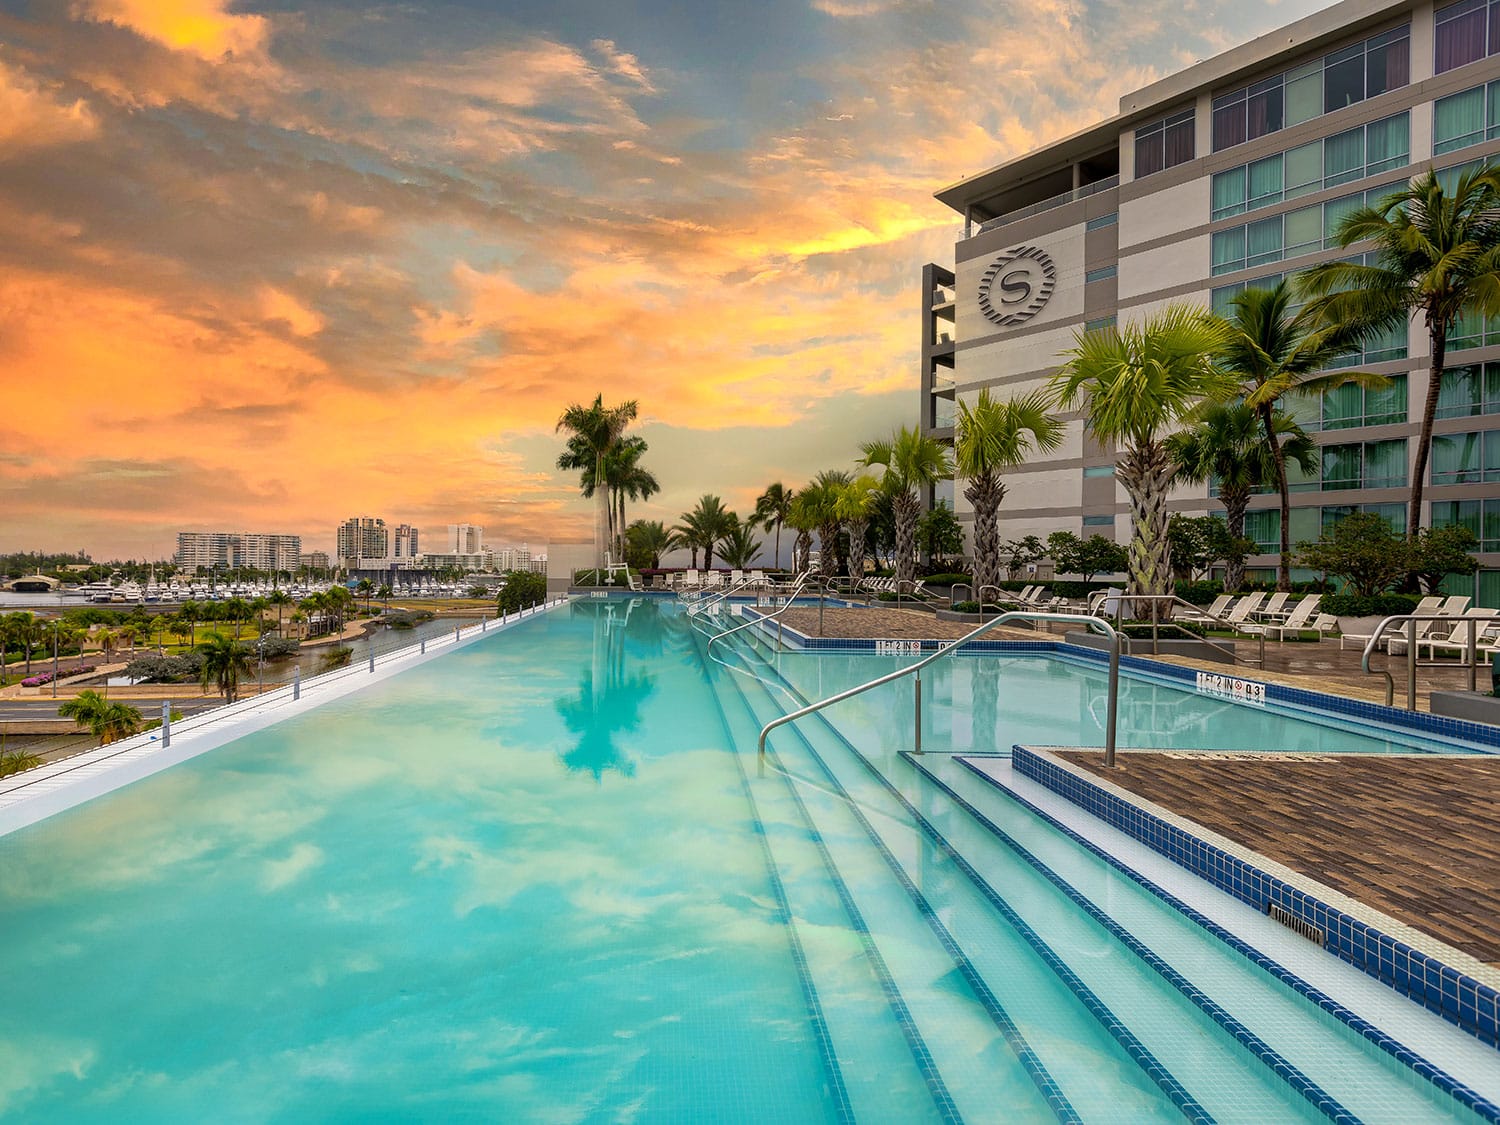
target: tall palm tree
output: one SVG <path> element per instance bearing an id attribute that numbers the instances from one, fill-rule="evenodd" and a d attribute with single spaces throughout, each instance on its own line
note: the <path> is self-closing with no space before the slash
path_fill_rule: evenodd
<path id="1" fill-rule="evenodd" d="M 1173 588 L 1166 502 L 1173 466 L 1163 439 L 1204 400 L 1229 398 L 1237 388 L 1233 377 L 1214 366 L 1214 358 L 1229 337 L 1225 323 L 1192 306 L 1172 305 L 1139 323 L 1080 332 L 1052 386 L 1060 408 L 1082 408 L 1085 428 L 1102 444 L 1117 443 L 1123 448 L 1115 472 L 1131 500 L 1132 530 L 1128 567 L 1128 594 L 1168 595 Z"/>
<path id="2" fill-rule="evenodd" d="M 1407 525 L 1409 538 L 1415 539 L 1422 522 L 1421 508 L 1448 336 L 1462 319 L 1500 317 L 1500 193 L 1500 166 L 1488 163 L 1459 176 L 1450 192 L 1432 169 L 1371 207 L 1363 207 L 1343 217 L 1335 234 L 1340 247 L 1371 241 L 1376 258 L 1374 266 L 1355 262 L 1322 262 L 1299 275 L 1298 288 L 1311 297 L 1308 312 L 1334 323 L 1348 323 L 1376 332 L 1404 325 L 1412 314 L 1420 314 L 1428 332 L 1430 351 L 1428 383 L 1411 484 Z"/>
<path id="3" fill-rule="evenodd" d="M 804 495 L 804 491 L 798 491 L 792 498 L 785 521 L 786 525 L 797 532 L 793 546 L 793 573 L 798 574 L 806 573 L 810 568 L 810 558 L 812 538 L 812 531 L 818 526 L 818 514 L 815 505 Z"/>
<path id="4" fill-rule="evenodd" d="M 87 727 L 102 746 L 139 732 L 142 726 L 142 714 L 138 709 L 116 701 L 111 702 L 93 690 L 82 690 L 76 697 L 61 704 L 57 712 L 61 717 L 74 719 L 79 725 Z"/>
<path id="5" fill-rule="evenodd" d="M 368 615 L 371 611 L 370 607 L 375 588 L 373 583 L 368 579 L 360 579 L 356 584 L 355 589 L 355 593 L 360 596 L 364 596 L 366 600 L 366 611 Z"/>
<path id="6" fill-rule="evenodd" d="M 626 542 L 631 551 L 650 560 L 650 568 L 655 569 L 660 567 L 662 554 L 676 546 L 675 538 L 661 521 L 636 520 L 626 530 Z"/>
<path id="7" fill-rule="evenodd" d="M 860 465 L 883 467 L 882 487 L 890 494 L 896 527 L 896 551 L 895 566 L 898 588 L 904 583 L 910 584 L 914 580 L 916 527 L 921 511 L 920 492 L 952 474 L 952 467 L 946 448 L 936 440 L 903 426 L 891 439 L 868 442 L 862 447 L 864 455 Z"/>
<path id="8" fill-rule="evenodd" d="M 724 561 L 730 566 L 737 569 L 743 569 L 750 566 L 763 544 L 754 538 L 756 523 L 752 520 L 741 521 L 736 517 L 731 528 L 719 537 L 718 546 Z"/>
<path id="9" fill-rule="evenodd" d="M 782 527 L 786 522 L 794 492 L 780 481 L 771 483 L 756 501 L 753 518 L 759 521 L 763 531 L 775 531 L 775 543 L 772 563 L 773 567 L 780 565 L 779 540 Z"/>
<path id="10" fill-rule="evenodd" d="M 1362 331 L 1356 324 L 1329 321 L 1306 309 L 1292 312 L 1292 290 L 1284 281 L 1269 289 L 1251 288 L 1236 296 L 1227 323 L 1229 336 L 1219 355 L 1220 365 L 1238 379 L 1240 394 L 1260 419 L 1261 435 L 1272 455 L 1281 507 L 1281 537 L 1278 567 L 1278 590 L 1290 590 L 1290 491 L 1276 420 L 1286 396 L 1293 394 L 1317 395 L 1351 382 L 1372 388 L 1389 384 L 1385 377 L 1357 371 L 1332 371 L 1326 370 L 1358 343 Z"/>
<path id="11" fill-rule="evenodd" d="M 592 405 L 571 404 L 559 418 L 556 431 L 568 430 L 571 436 L 564 452 L 558 457 L 558 469 L 592 470 L 590 476 L 581 482 L 583 493 L 596 499 L 595 524 L 596 568 L 604 567 L 605 538 L 611 510 L 606 460 L 623 438 L 627 428 L 637 415 L 637 403 L 633 399 L 611 408 L 605 408 L 600 393 Z"/>
<path id="12" fill-rule="evenodd" d="M 718 539 L 730 531 L 735 521 L 733 513 L 724 508 L 720 497 L 710 494 L 703 494 L 694 509 L 682 516 L 682 523 L 673 529 L 693 553 L 693 559 L 696 567 L 696 552 L 699 547 L 704 551 L 704 570 L 712 568 L 714 547 Z"/>
<path id="13" fill-rule="evenodd" d="M 1316 445 L 1287 412 L 1277 412 L 1272 419 L 1275 447 L 1264 439 L 1259 410 L 1240 401 L 1208 405 L 1196 414 L 1194 427 L 1166 438 L 1167 451 L 1175 467 L 1173 482 L 1199 484 L 1217 480 L 1220 502 L 1224 505 L 1228 532 L 1234 540 L 1243 540 L 1246 512 L 1253 492 L 1276 485 L 1284 474 L 1285 461 L 1292 460 L 1306 473 L 1315 472 L 1318 464 Z M 1244 580 L 1244 559 L 1237 556 L 1226 560 L 1225 592 L 1240 590 Z"/>
<path id="14" fill-rule="evenodd" d="M 804 500 L 816 512 L 820 554 L 820 569 L 825 577 L 833 577 L 839 572 L 840 566 L 842 521 L 838 504 L 841 491 L 852 479 L 852 474 L 842 470 L 823 470 L 800 493 Z"/>
<path id="15" fill-rule="evenodd" d="M 1001 563 L 997 513 L 1007 491 L 1001 474 L 1026 462 L 1036 453 L 1051 452 L 1061 446 L 1064 424 L 1050 413 L 1050 397 L 1042 388 L 1008 402 L 995 400 L 987 389 L 982 389 L 973 407 L 960 399 L 955 436 L 955 474 L 968 481 L 963 494 L 974 510 L 974 544 L 973 577 L 976 592 L 999 581 Z"/>
<path id="16" fill-rule="evenodd" d="M 836 514 L 848 530 L 848 574 L 856 585 L 864 575 L 866 538 L 869 525 L 879 493 L 879 481 L 872 474 L 860 474 L 839 487 L 836 499 Z"/>
<path id="17" fill-rule="evenodd" d="M 648 447 L 643 438 L 632 436 L 622 440 L 605 460 L 606 481 L 611 494 L 613 507 L 610 513 L 610 536 L 617 553 L 623 558 L 626 523 L 625 516 L 625 500 L 645 501 L 660 491 L 660 484 L 652 473 L 638 463 Z"/>
<path id="18" fill-rule="evenodd" d="M 285 606 L 292 604 L 293 599 L 284 591 L 278 588 L 267 599 L 270 604 L 276 606 L 278 611 L 277 632 L 278 637 L 283 635 L 283 617 Z"/>
<path id="19" fill-rule="evenodd" d="M 235 640 L 217 632 L 209 632 L 195 650 L 202 656 L 201 682 L 204 689 L 215 688 L 223 695 L 226 703 L 233 703 L 241 676 L 249 673 L 250 666 L 248 650 Z"/>

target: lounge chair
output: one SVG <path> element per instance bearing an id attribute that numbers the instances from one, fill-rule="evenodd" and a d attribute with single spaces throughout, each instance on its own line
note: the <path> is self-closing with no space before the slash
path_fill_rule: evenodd
<path id="1" fill-rule="evenodd" d="M 1213 603 L 1206 609 L 1180 610 L 1180 615 L 1188 620 L 1210 622 L 1222 617 L 1234 601 L 1234 595 L 1223 594 L 1216 597 Z"/>
<path id="2" fill-rule="evenodd" d="M 1224 614 L 1224 620 L 1237 630 L 1248 621 L 1251 615 L 1260 607 L 1266 596 L 1263 592 L 1253 592 L 1240 599 L 1229 611 Z"/>
<path id="3" fill-rule="evenodd" d="M 1434 660 L 1439 650 L 1456 654 L 1460 657 L 1467 656 L 1470 632 L 1476 630 L 1474 637 L 1477 660 L 1487 651 L 1493 651 L 1493 646 L 1482 643 L 1484 635 L 1497 624 L 1500 610 L 1480 607 L 1474 607 L 1467 610 L 1446 636 L 1431 636 L 1417 641 L 1418 659 L 1425 647 Z"/>
<path id="4" fill-rule="evenodd" d="M 1442 615 L 1456 617 L 1464 615 L 1468 609 L 1472 600 L 1470 596 L 1460 595 L 1448 596 L 1444 601 L 1441 608 L 1435 612 Z"/>
<path id="5" fill-rule="evenodd" d="M 1253 623 L 1240 626 L 1240 630 L 1251 635 L 1263 636 L 1269 639 L 1274 632 L 1277 641 L 1283 640 L 1287 632 L 1300 633 L 1303 629 L 1312 627 L 1310 623 L 1321 601 L 1321 594 L 1306 596 L 1294 605 L 1284 621 L 1278 622 Z"/>
<path id="6" fill-rule="evenodd" d="M 680 582 L 681 589 L 696 589 L 700 587 L 700 579 L 699 572 L 695 569 L 690 568 L 679 575 Z"/>
<path id="7" fill-rule="evenodd" d="M 1429 616 L 1441 614 L 1444 599 L 1440 596 L 1423 597 L 1412 612 L 1413 616 Z M 1391 654 L 1398 655 L 1406 651 L 1407 634 L 1405 628 L 1401 628 L 1399 632 L 1387 632 L 1383 642 Z M 1369 641 L 1371 634 L 1363 634 L 1351 633 L 1340 636 L 1340 649 L 1343 651 L 1345 639 L 1356 640 L 1361 648 Z M 1438 623 L 1433 621 L 1416 622 L 1416 634 L 1420 645 L 1421 639 Z"/>
<path id="8" fill-rule="evenodd" d="M 1284 606 L 1290 596 L 1288 592 L 1279 591 L 1271 594 L 1268 601 L 1253 612 L 1253 616 L 1260 618 L 1273 618 L 1279 616 L 1285 616 Z"/>

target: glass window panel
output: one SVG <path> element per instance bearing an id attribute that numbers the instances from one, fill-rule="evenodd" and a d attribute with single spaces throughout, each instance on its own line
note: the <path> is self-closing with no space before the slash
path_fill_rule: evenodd
<path id="1" fill-rule="evenodd" d="M 1281 260 L 1283 253 L 1283 221 L 1280 215 L 1250 223 L 1247 228 L 1247 266 L 1259 265 Z"/>
<path id="2" fill-rule="evenodd" d="M 1408 351 L 1408 327 L 1405 323 L 1372 332 L 1364 341 L 1364 361 L 1371 363 L 1394 359 L 1406 358 Z M 1405 407 L 1403 399 L 1401 420 L 1405 421 Z M 1398 378 L 1404 382 L 1405 376 L 1401 374 Z"/>
<path id="3" fill-rule="evenodd" d="M 1261 553 L 1279 551 L 1280 533 L 1280 511 L 1276 509 L 1264 509 L 1245 512 L 1245 537 L 1253 541 Z"/>
<path id="4" fill-rule="evenodd" d="M 1320 532 L 1325 535 L 1332 531 L 1341 520 L 1357 511 L 1357 507 L 1353 505 L 1339 505 L 1337 506 L 1325 506 L 1320 509 L 1321 523 Z"/>
<path id="5" fill-rule="evenodd" d="M 1365 100 L 1365 68 L 1363 43 L 1326 56 L 1324 62 L 1324 112 L 1331 112 Z"/>
<path id="6" fill-rule="evenodd" d="M 1381 388 L 1372 388 L 1364 391 L 1366 425 L 1378 425 L 1406 423 L 1408 408 L 1407 374 L 1403 373 L 1392 377 L 1388 386 Z"/>
<path id="7" fill-rule="evenodd" d="M 1500 363 L 1490 363 L 1485 366 L 1483 409 L 1484 414 L 1500 413 Z"/>
<path id="8" fill-rule="evenodd" d="M 1273 79 L 1251 88 L 1247 101 L 1246 112 L 1248 137 L 1252 139 L 1279 131 L 1284 123 L 1282 76 Z"/>
<path id="9" fill-rule="evenodd" d="M 1305 430 L 1314 431 L 1321 429 L 1322 423 L 1322 396 L 1317 394 L 1293 393 L 1282 398 L 1282 407 L 1292 417 L 1295 422 Z"/>
<path id="10" fill-rule="evenodd" d="M 1289 460 L 1286 464 L 1286 469 L 1289 491 L 1296 492 L 1317 490 L 1320 486 L 1321 474 L 1320 468 L 1316 466 L 1311 474 L 1305 473 L 1295 461 Z"/>
<path id="11" fill-rule="evenodd" d="M 1473 416 L 1483 413 L 1483 369 L 1480 364 L 1446 369 L 1442 372 L 1436 414 L 1436 418 L 1447 418 Z"/>
<path id="12" fill-rule="evenodd" d="M 1161 171 L 1164 167 L 1164 136 L 1159 124 L 1154 130 L 1148 129 L 1138 131 L 1136 135 L 1135 154 L 1135 177 L 1140 178 Z"/>
<path id="13" fill-rule="evenodd" d="M 1330 187 L 1359 178 L 1364 174 L 1365 156 L 1365 130 L 1361 127 L 1326 138 L 1324 145 L 1324 186 Z"/>
<path id="14" fill-rule="evenodd" d="M 1322 424 L 1324 429 L 1338 429 L 1361 425 L 1363 421 L 1363 391 L 1357 384 L 1349 383 L 1326 391 L 1323 399 Z"/>
<path id="15" fill-rule="evenodd" d="M 1087 515 L 1082 518 L 1082 525 L 1085 527 L 1113 527 L 1115 523 L 1115 517 L 1112 515 Z"/>
<path id="16" fill-rule="evenodd" d="M 1486 13 L 1484 0 L 1464 0 L 1435 12 L 1434 74 L 1440 74 L 1483 57 L 1486 53 Z"/>
<path id="17" fill-rule="evenodd" d="M 1086 231 L 1092 231 L 1116 225 L 1118 221 L 1118 212 L 1112 212 L 1106 215 L 1096 217 L 1087 221 L 1085 225 Z"/>
<path id="18" fill-rule="evenodd" d="M 1493 139 L 1500 135 L 1500 82 L 1494 82 L 1489 85 L 1487 93 L 1487 138 Z"/>
<path id="19" fill-rule="evenodd" d="M 1476 538 L 1481 538 L 1483 527 L 1483 508 L 1481 502 L 1476 500 L 1433 502 L 1432 507 L 1432 524 L 1434 528 L 1443 526 L 1458 525 L 1466 527 L 1475 534 Z M 1500 515 L 1499 508 L 1496 515 Z"/>
<path id="20" fill-rule="evenodd" d="M 1212 219 L 1216 220 L 1241 213 L 1246 209 L 1247 197 L 1247 168 L 1243 166 L 1214 175 L 1211 182 L 1212 200 Z"/>
<path id="21" fill-rule="evenodd" d="M 1246 139 L 1246 107 L 1243 100 L 1239 100 L 1229 105 L 1214 109 L 1212 118 L 1213 148 L 1215 152 L 1243 143 Z"/>
<path id="22" fill-rule="evenodd" d="M 1284 217 L 1286 256 L 1291 257 L 1320 249 L 1322 244 L 1322 208 L 1315 205 L 1287 213 Z"/>
<path id="23" fill-rule="evenodd" d="M 1366 129 L 1366 174 L 1371 174 L 1408 164 L 1410 149 L 1410 116 L 1408 111 L 1371 124 Z"/>
<path id="24" fill-rule="evenodd" d="M 1325 248 L 1331 248 L 1339 245 L 1337 234 L 1339 226 L 1344 217 L 1353 213 L 1363 207 L 1363 195 L 1353 195 L 1330 201 L 1323 205 L 1323 235 Z"/>
<path id="25" fill-rule="evenodd" d="M 1366 58 L 1366 76 L 1365 97 L 1372 98 L 1382 93 L 1405 86 L 1409 80 L 1409 38 L 1405 36 L 1383 43 L 1389 36 L 1380 36 L 1371 40 Z"/>
<path id="26" fill-rule="evenodd" d="M 1484 481 L 1489 482 L 1500 480 L 1500 431 L 1489 431 L 1484 434 Z"/>
<path id="27" fill-rule="evenodd" d="M 1246 233 L 1244 227 L 1238 227 L 1213 234 L 1211 239 L 1212 273 L 1217 275 L 1245 268 L 1246 242 Z"/>
<path id="28" fill-rule="evenodd" d="M 1321 516 L 1320 509 L 1316 507 L 1295 507 L 1290 510 L 1289 531 L 1289 541 L 1294 546 L 1300 543 L 1317 541 L 1321 534 Z M 1279 540 L 1277 546 L 1279 551 Z"/>
<path id="29" fill-rule="evenodd" d="M 1467 433 L 1452 435 L 1438 435 L 1433 438 L 1431 449 L 1431 482 L 1435 484 L 1458 483 L 1478 480 L 1481 454 L 1480 433 Z"/>
<path id="30" fill-rule="evenodd" d="M 1361 507 L 1361 511 L 1380 516 L 1396 534 L 1406 534 L 1406 505 L 1402 503 L 1367 504 Z"/>
<path id="31" fill-rule="evenodd" d="M 1360 444 L 1336 446 L 1325 446 L 1322 450 L 1322 489 L 1327 490 L 1353 489 L 1360 486 L 1362 456 Z"/>
<path id="32" fill-rule="evenodd" d="M 1184 115 L 1180 115 L 1175 119 L 1169 119 L 1165 129 L 1164 148 L 1164 167 L 1171 168 L 1192 160 L 1195 155 L 1195 132 L 1193 115 L 1191 111 Z"/>
<path id="33" fill-rule="evenodd" d="M 1248 209 L 1253 210 L 1281 200 L 1283 191 L 1283 160 L 1281 153 L 1277 155 L 1253 162 L 1248 167 Z"/>
<path id="34" fill-rule="evenodd" d="M 1482 551 L 1500 551 L 1500 500 L 1488 499 L 1483 502 L 1483 511 L 1481 528 L 1479 534 Z M 1488 604 L 1492 607 L 1497 604 L 1493 601 Z"/>
<path id="35" fill-rule="evenodd" d="M 1115 277 L 1117 273 L 1117 266 L 1113 264 L 1107 266 L 1092 270 L 1086 272 L 1085 277 L 1086 284 Z"/>
<path id="36" fill-rule="evenodd" d="M 1364 450 L 1364 488 L 1403 487 L 1407 482 L 1406 438 L 1393 440 L 1368 443 Z"/>
<path id="37" fill-rule="evenodd" d="M 1100 466 L 1089 466 L 1084 468 L 1083 475 L 1086 478 L 1100 478 L 1113 477 L 1115 473 L 1115 466 L 1111 465 L 1104 465 Z"/>
<path id="38" fill-rule="evenodd" d="M 1244 291 L 1247 286 L 1243 283 L 1213 289 L 1211 293 L 1211 309 L 1214 314 L 1221 316 L 1230 316 L 1233 310 L 1233 299 L 1240 293 Z"/>
<path id="39" fill-rule="evenodd" d="M 1317 140 L 1287 151 L 1284 155 L 1284 165 L 1285 197 L 1289 199 L 1320 190 L 1323 185 L 1323 141 Z"/>
<path id="40" fill-rule="evenodd" d="M 1448 350 L 1461 350 L 1481 346 L 1483 342 L 1483 318 L 1475 312 L 1464 312 L 1459 315 L 1450 331 L 1447 343 Z"/>
<path id="41" fill-rule="evenodd" d="M 1440 99 L 1434 103 L 1434 154 L 1438 155 L 1477 143 L 1484 139 L 1486 106 L 1485 90 L 1482 86 Z M 1499 82 L 1492 89 L 1500 90 Z"/>
<path id="42" fill-rule="evenodd" d="M 1310 120 L 1324 112 L 1324 77 L 1322 60 L 1318 60 L 1287 72 L 1285 86 L 1285 122 L 1288 126 Z"/>

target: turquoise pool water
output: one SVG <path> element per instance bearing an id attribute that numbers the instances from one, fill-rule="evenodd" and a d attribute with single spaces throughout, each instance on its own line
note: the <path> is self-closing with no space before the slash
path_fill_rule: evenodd
<path id="1" fill-rule="evenodd" d="M 1472 1114 L 1216 944 L 1035 819 L 938 763 L 936 778 L 1006 823 L 1016 843 L 997 842 L 897 751 L 905 694 L 868 704 L 857 726 L 878 734 L 865 756 L 820 728 L 778 739 L 771 774 L 754 772 L 754 730 L 780 706 L 777 694 L 701 658 L 702 638 L 668 603 L 578 602 L 0 839 L 0 928 L 7 952 L 0 1018 L 0 1118 L 18 1121 L 486 1120 L 527 1122 L 1321 1120 L 1327 1113 L 1115 937 L 1119 925 L 1158 945 L 1263 1040 L 1309 1073 L 1312 1085 L 1365 1120 L 1475 1120 Z M 968 712 L 989 707 L 984 667 L 1005 667 L 994 686 L 1005 746 L 1087 710 L 1092 690 L 1032 659 L 980 662 L 931 684 L 930 731 L 983 750 Z M 863 674 L 873 657 L 781 660 L 789 687 L 815 691 Z M 1200 721 L 1217 730 L 1224 705 L 1177 693 L 1179 708 L 1209 707 Z M 1140 725 L 1171 709 L 1142 696 Z M 733 659 L 751 667 L 765 656 L 737 645 Z"/>

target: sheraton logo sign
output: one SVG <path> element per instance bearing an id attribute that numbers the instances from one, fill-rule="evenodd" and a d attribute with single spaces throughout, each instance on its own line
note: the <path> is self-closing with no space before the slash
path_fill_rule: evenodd
<path id="1" fill-rule="evenodd" d="M 1010 325 L 1022 322 L 1036 315 L 1046 304 L 1055 288 L 1056 270 L 1051 258 L 1040 248 L 1033 246 L 1020 246 L 1005 251 L 993 260 L 982 275 L 978 291 L 978 301 L 981 312 L 989 320 L 1000 325 Z"/>

